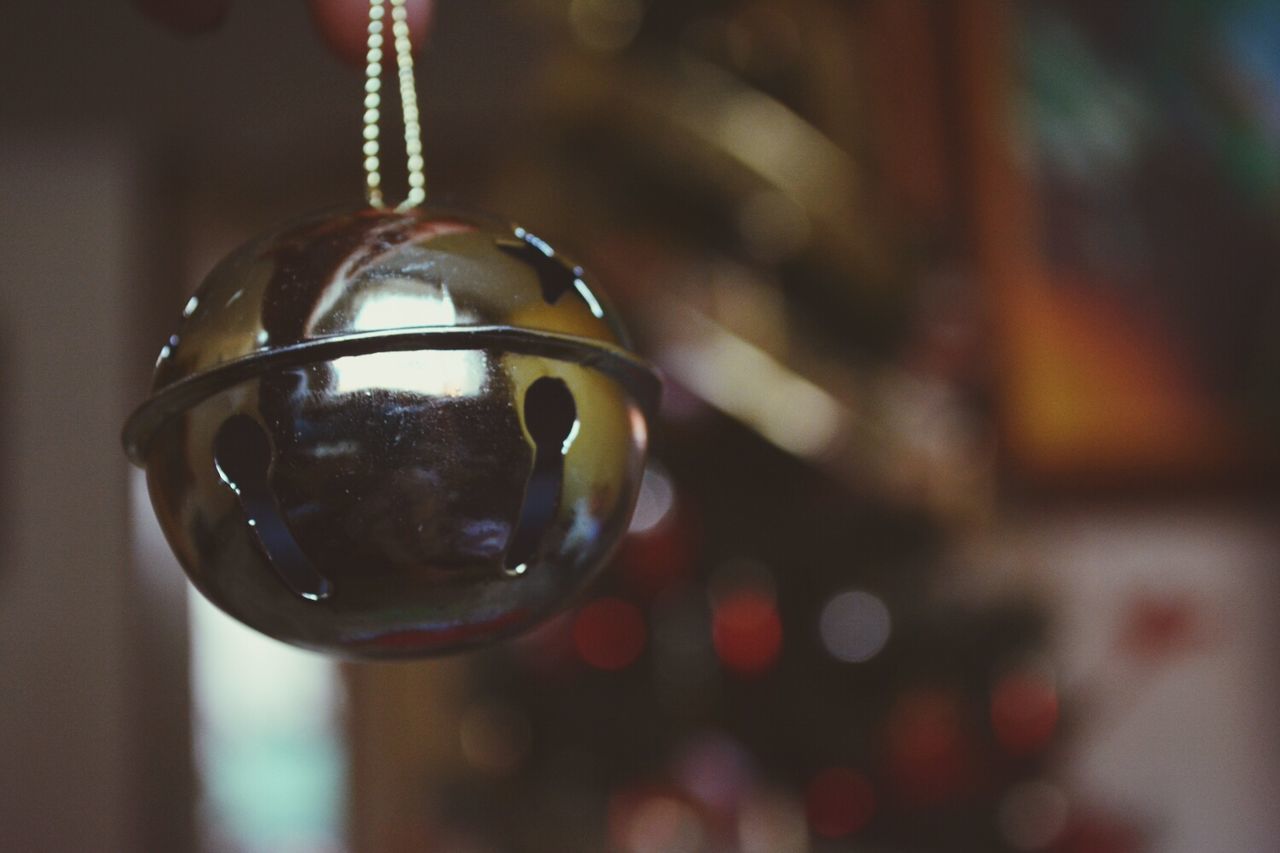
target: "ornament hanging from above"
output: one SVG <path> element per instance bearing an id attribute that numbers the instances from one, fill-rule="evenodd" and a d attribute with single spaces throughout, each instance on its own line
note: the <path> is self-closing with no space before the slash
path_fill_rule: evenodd
<path id="1" fill-rule="evenodd" d="M 126 423 L 124 439 L 129 458 L 146 469 L 151 498 L 164 532 L 193 583 L 216 605 L 253 628 L 296 645 L 356 657 L 405 657 L 443 653 L 492 641 L 530 627 L 569 601 L 602 565 L 626 529 L 644 467 L 648 427 L 661 387 L 653 371 L 628 350 L 624 333 L 585 273 L 531 233 L 484 217 L 419 207 L 425 196 L 411 51 L 402 0 L 390 0 L 409 163 L 409 197 L 393 211 L 384 205 L 378 169 L 384 0 L 371 0 L 364 146 L 368 208 L 306 220 L 243 246 L 218 265 L 187 304 L 180 327 L 160 353 L 151 396 Z"/>

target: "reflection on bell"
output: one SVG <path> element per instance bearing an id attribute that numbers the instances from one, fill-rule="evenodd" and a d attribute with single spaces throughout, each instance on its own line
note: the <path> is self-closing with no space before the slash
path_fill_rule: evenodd
<path id="1" fill-rule="evenodd" d="M 221 609 L 261 632 L 300 646 L 356 657 L 421 656 L 477 645 L 526 629 L 564 604 L 597 572 L 627 527 L 644 467 L 648 424 L 661 388 L 652 370 L 626 350 L 625 336 L 581 271 L 532 234 L 473 216 L 422 210 L 403 212 L 361 210 L 312 220 L 254 241 L 220 263 L 185 308 L 181 327 L 161 352 L 151 397 L 129 420 L 123 437 L 131 459 L 146 468 L 151 498 L 166 535 L 194 584 Z"/>

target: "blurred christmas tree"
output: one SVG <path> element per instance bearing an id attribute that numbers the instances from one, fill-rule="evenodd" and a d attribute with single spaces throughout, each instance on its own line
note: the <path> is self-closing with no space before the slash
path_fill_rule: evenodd
<path id="1" fill-rule="evenodd" d="M 519 211 L 579 248 L 636 320 L 642 348 L 669 374 L 668 397 L 633 529 L 610 572 L 577 607 L 535 635 L 476 657 L 461 692 L 460 768 L 421 783 L 431 829 L 407 833 L 406 849 L 590 853 L 1057 850 L 1066 853 L 1127 853 L 1144 849 L 1140 832 L 1074 804 L 1051 778 L 1063 734 L 1061 696 L 1043 657 L 1046 621 L 1029 597 L 947 596 L 957 584 L 947 565 L 955 530 L 991 512 L 996 471 L 977 289 L 958 272 L 965 240 L 956 140 L 947 136 L 946 30 L 952 4 L 891 0 L 858 2 L 529 0 L 554 43 L 520 154 L 496 168 L 494 208 Z"/>
<path id="2" fill-rule="evenodd" d="M 463 736 L 472 776 L 448 790 L 445 821 L 504 851 L 628 851 L 991 850 L 1009 849 L 998 814 L 1010 791 L 1039 776 L 1059 723 L 1054 685 L 1033 666 L 1041 620 L 1025 605 L 966 608 L 929 602 L 939 531 L 924 517 L 868 505 L 722 417 L 707 415 L 693 425 L 667 427 L 661 463 L 650 470 L 632 534 L 609 577 L 581 607 L 514 647 L 486 655 Z"/>

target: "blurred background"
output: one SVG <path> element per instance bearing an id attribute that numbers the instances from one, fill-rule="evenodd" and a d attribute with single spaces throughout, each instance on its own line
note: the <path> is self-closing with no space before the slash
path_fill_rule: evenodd
<path id="1" fill-rule="evenodd" d="M 762 853 L 1058 851 L 1062 853 L 1265 853 L 1280 850 L 1276 488 L 1280 374 L 1280 3 L 1263 0 L 444 0 L 419 72 L 432 194 L 528 222 L 596 270 L 669 386 L 633 528 L 612 567 L 576 606 L 536 634 L 485 652 L 423 664 L 345 665 L 283 647 L 241 628 L 194 596 L 154 524 L 140 476 L 126 465 L 117 434 L 187 298 L 216 259 L 258 231 L 317 208 L 360 202 L 360 76 L 324 52 L 299 2 L 240 3 L 217 34 L 187 41 L 162 32 L 124 3 L 6 3 L 0 50 L 0 849 L 20 851 L 427 851 L 431 853 Z"/>

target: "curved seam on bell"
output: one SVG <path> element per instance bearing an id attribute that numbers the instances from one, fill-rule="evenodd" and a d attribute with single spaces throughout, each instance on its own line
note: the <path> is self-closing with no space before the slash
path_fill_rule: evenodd
<path id="1" fill-rule="evenodd" d="M 128 419 L 121 434 L 124 447 L 132 463 L 142 466 L 145 448 L 155 431 L 171 417 L 226 388 L 273 368 L 302 366 L 319 360 L 317 354 L 329 359 L 393 351 L 482 349 L 491 344 L 502 344 L 508 352 L 525 355 L 538 355 L 573 362 L 604 373 L 622 384 L 650 418 L 655 413 L 661 392 L 661 382 L 654 367 L 619 347 L 603 341 L 551 332 L 506 326 L 452 326 L 391 329 L 314 338 L 274 349 L 251 353 L 178 380 L 157 390 Z M 426 341 L 430 346 L 417 346 Z"/>

